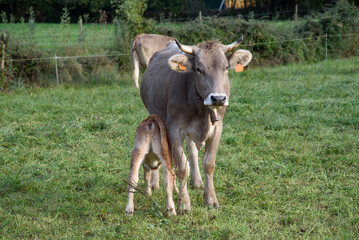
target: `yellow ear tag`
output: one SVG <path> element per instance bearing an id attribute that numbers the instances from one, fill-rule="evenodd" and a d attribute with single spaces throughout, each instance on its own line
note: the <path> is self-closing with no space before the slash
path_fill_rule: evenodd
<path id="1" fill-rule="evenodd" d="M 242 65 L 238 63 L 236 67 L 235 68 L 235 72 L 242 72 L 243 70 L 243 66 Z"/>
<path id="2" fill-rule="evenodd" d="M 181 71 L 185 71 L 186 70 L 186 66 L 183 65 L 179 63 L 178 65 L 178 69 Z"/>

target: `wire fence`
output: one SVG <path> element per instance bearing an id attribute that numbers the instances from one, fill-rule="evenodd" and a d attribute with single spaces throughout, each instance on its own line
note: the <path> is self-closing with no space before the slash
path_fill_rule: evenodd
<path id="1" fill-rule="evenodd" d="M 124 56 L 128 56 L 132 55 L 130 53 L 120 52 L 111 52 L 113 53 L 104 54 L 100 54 L 96 55 L 96 54 L 73 56 L 60 56 L 48 57 L 34 58 L 12 59 L 5 59 L 5 62 L 9 62 L 30 61 L 50 60 L 63 59 L 75 59 L 84 58 L 109 57 Z M 357 33 L 346 34 L 326 35 L 328 34 L 323 35 L 300 38 L 285 40 L 272 41 L 264 42 L 257 42 L 246 44 L 241 44 L 241 46 L 248 47 L 264 45 L 268 45 L 281 43 L 297 41 L 304 41 L 312 39 L 326 38 L 326 39 L 335 37 L 352 36 L 359 36 L 359 32 Z M 326 44 L 326 50 L 328 46 Z"/>
<path id="2" fill-rule="evenodd" d="M 132 54 L 124 52 L 110 52 L 112 53 L 102 54 L 76 55 L 57 56 L 55 52 L 53 57 L 42 57 L 34 58 L 12 59 L 4 59 L 5 63 L 17 62 L 32 61 L 55 61 L 56 79 L 57 85 L 61 84 L 59 80 L 58 60 L 70 59 L 91 58 L 100 58 L 115 57 L 124 56 L 128 57 Z M 288 42 L 301 41 L 305 41 L 313 39 L 321 39 L 325 38 L 324 45 L 325 43 L 325 59 L 329 58 L 328 57 L 328 39 L 337 37 L 352 36 L 359 36 L 359 32 L 357 33 L 328 35 L 328 34 L 323 35 L 292 39 L 284 40 L 273 41 L 261 42 L 257 42 L 245 44 L 241 44 L 242 47 L 249 47 L 258 46 L 269 45 Z M 75 62 L 71 63 L 71 62 L 64 65 L 72 65 L 76 64 Z"/>
<path id="3" fill-rule="evenodd" d="M 288 10 L 272 12 L 258 13 L 254 13 L 256 12 L 250 10 L 248 14 L 243 14 L 239 13 L 235 16 L 231 16 L 221 15 L 222 12 L 218 12 L 217 14 L 213 15 L 202 16 L 200 13 L 199 16 L 191 17 L 178 18 L 168 19 L 156 20 L 156 22 L 161 22 L 166 21 L 177 22 L 192 21 L 197 19 L 201 17 L 207 18 L 208 17 L 229 18 L 234 18 L 240 16 L 246 18 L 251 17 L 258 18 L 256 17 L 271 16 L 276 16 L 292 14 L 294 15 L 296 12 L 295 8 L 292 10 Z M 314 9 L 298 9 L 297 12 L 300 13 L 304 13 L 311 14 L 309 13 L 319 12 L 324 10 L 324 8 L 318 8 Z"/>

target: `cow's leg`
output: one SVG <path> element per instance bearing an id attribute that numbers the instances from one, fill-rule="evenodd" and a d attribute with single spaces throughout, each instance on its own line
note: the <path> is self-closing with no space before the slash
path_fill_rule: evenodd
<path id="1" fill-rule="evenodd" d="M 145 187 L 145 192 L 146 194 L 150 195 L 152 194 L 151 185 L 150 187 L 151 175 L 151 169 L 145 164 L 143 164 L 144 173 Z"/>
<path id="2" fill-rule="evenodd" d="M 215 160 L 218 147 L 221 136 L 222 130 L 222 124 L 217 124 L 216 131 L 213 137 L 210 139 L 206 141 L 206 146 L 203 158 L 203 164 L 205 175 L 205 183 L 204 200 L 206 205 L 210 207 L 219 207 L 219 204 L 216 195 L 213 182 L 213 175 L 215 167 Z"/>
<path id="3" fill-rule="evenodd" d="M 159 189 L 159 172 L 160 168 L 159 168 L 155 170 L 151 170 L 151 181 L 150 185 L 152 189 L 157 190 Z"/>
<path id="4" fill-rule="evenodd" d="M 177 210 L 179 213 L 183 212 L 190 211 L 191 207 L 190 200 L 187 189 L 187 180 L 189 171 L 186 157 L 184 153 L 183 144 L 184 139 L 179 136 L 179 129 L 173 130 L 168 132 L 169 141 L 176 166 L 177 174 L 180 183 L 179 196 Z"/>
<path id="5" fill-rule="evenodd" d="M 186 149 L 187 151 L 190 164 L 190 173 L 191 177 L 190 184 L 193 185 L 194 188 L 200 188 L 203 184 L 200 173 L 198 162 L 198 151 L 196 145 L 194 141 L 188 137 L 186 137 Z"/>
<path id="6" fill-rule="evenodd" d="M 129 176 L 127 181 L 128 181 L 127 187 L 129 192 L 128 197 L 128 201 L 126 206 L 125 213 L 128 215 L 132 215 L 134 211 L 134 206 L 133 201 L 135 188 L 137 185 L 138 179 L 139 169 L 145 157 L 146 153 L 144 153 L 135 148 L 132 150 L 131 159 L 131 164 Z"/>
<path id="7" fill-rule="evenodd" d="M 132 75 L 136 88 L 139 88 L 139 68 L 140 62 L 139 57 L 137 51 L 133 51 L 132 68 Z"/>

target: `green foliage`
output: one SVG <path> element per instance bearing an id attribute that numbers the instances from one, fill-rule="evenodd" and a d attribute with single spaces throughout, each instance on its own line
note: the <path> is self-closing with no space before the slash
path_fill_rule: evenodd
<path id="1" fill-rule="evenodd" d="M 35 33 L 35 23 L 36 23 L 34 10 L 33 7 L 30 7 L 29 10 L 29 16 L 30 14 L 28 21 L 28 28 L 30 40 L 30 42 L 33 42 L 33 38 Z"/>
<path id="2" fill-rule="evenodd" d="M 238 39 L 242 33 L 246 36 L 241 46 L 249 50 L 253 53 L 254 57 L 252 65 L 269 65 L 308 61 L 319 61 L 325 59 L 325 34 L 329 34 L 328 45 L 329 57 L 346 56 L 352 56 L 359 53 L 359 34 L 357 28 L 359 24 L 359 16 L 358 9 L 346 0 L 341 0 L 334 6 L 327 9 L 324 13 L 315 15 L 315 18 L 303 21 L 296 26 L 292 21 L 283 22 L 280 26 L 271 21 L 262 21 L 254 20 L 254 16 L 250 16 L 248 21 L 244 20 L 240 17 L 236 18 L 204 18 L 202 25 L 198 20 L 188 22 L 181 24 L 157 24 L 153 26 L 155 33 L 166 35 L 173 36 L 180 40 L 183 44 L 195 44 L 212 39 L 228 44 Z"/>
<path id="3" fill-rule="evenodd" d="M 147 0 L 113 0 L 112 2 L 113 6 L 116 10 L 116 14 L 128 24 L 133 36 L 140 33 L 146 32 L 150 32 L 151 30 L 150 26 L 150 22 L 143 17 L 144 12 L 147 8 Z"/>
<path id="4" fill-rule="evenodd" d="M 358 201 L 359 161 L 359 85 L 359 57 L 349 59 L 331 60 L 318 63 L 245 69 L 241 74 L 230 71 L 231 89 L 230 102 L 224 120 L 224 128 L 216 160 L 214 183 L 221 209 L 208 209 L 203 202 L 203 189 L 195 190 L 189 187 L 192 209 L 190 213 L 170 218 L 160 214 L 166 203 L 166 192 L 161 183 L 160 190 L 152 193 L 154 204 L 141 194 L 135 193 L 135 212 L 133 218 L 125 218 L 124 211 L 127 199 L 127 188 L 121 178 L 126 179 L 130 168 L 130 157 L 136 127 L 147 115 L 137 89 L 121 78 L 109 85 L 104 84 L 75 86 L 66 85 L 50 88 L 32 88 L 0 93 L 0 236 L 5 239 L 212 239 L 356 239 L 359 234 Z M 144 187 L 143 173 L 141 169 L 138 187 Z M 94 81 L 102 82 L 103 78 L 94 75 Z M 203 166 L 199 165 L 203 177 Z M 179 198 L 174 194 L 175 201 Z"/>
<path id="5" fill-rule="evenodd" d="M 4 11 L 2 11 L 1 14 L 2 21 L 4 24 L 8 23 L 7 13 Z"/>
<path id="6" fill-rule="evenodd" d="M 71 20 L 70 13 L 67 7 L 65 7 L 64 9 L 63 7 L 63 12 L 61 18 L 60 17 L 61 23 L 61 25 L 66 25 L 70 24 Z"/>

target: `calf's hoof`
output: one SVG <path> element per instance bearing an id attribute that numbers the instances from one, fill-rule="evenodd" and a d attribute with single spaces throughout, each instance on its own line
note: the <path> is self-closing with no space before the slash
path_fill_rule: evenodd
<path id="1" fill-rule="evenodd" d="M 133 209 L 132 211 L 130 210 L 126 210 L 125 213 L 125 215 L 129 217 L 133 216 Z"/>
<path id="2" fill-rule="evenodd" d="M 175 209 L 171 208 L 173 209 L 167 209 L 167 214 L 170 216 L 176 216 L 177 215 Z"/>

